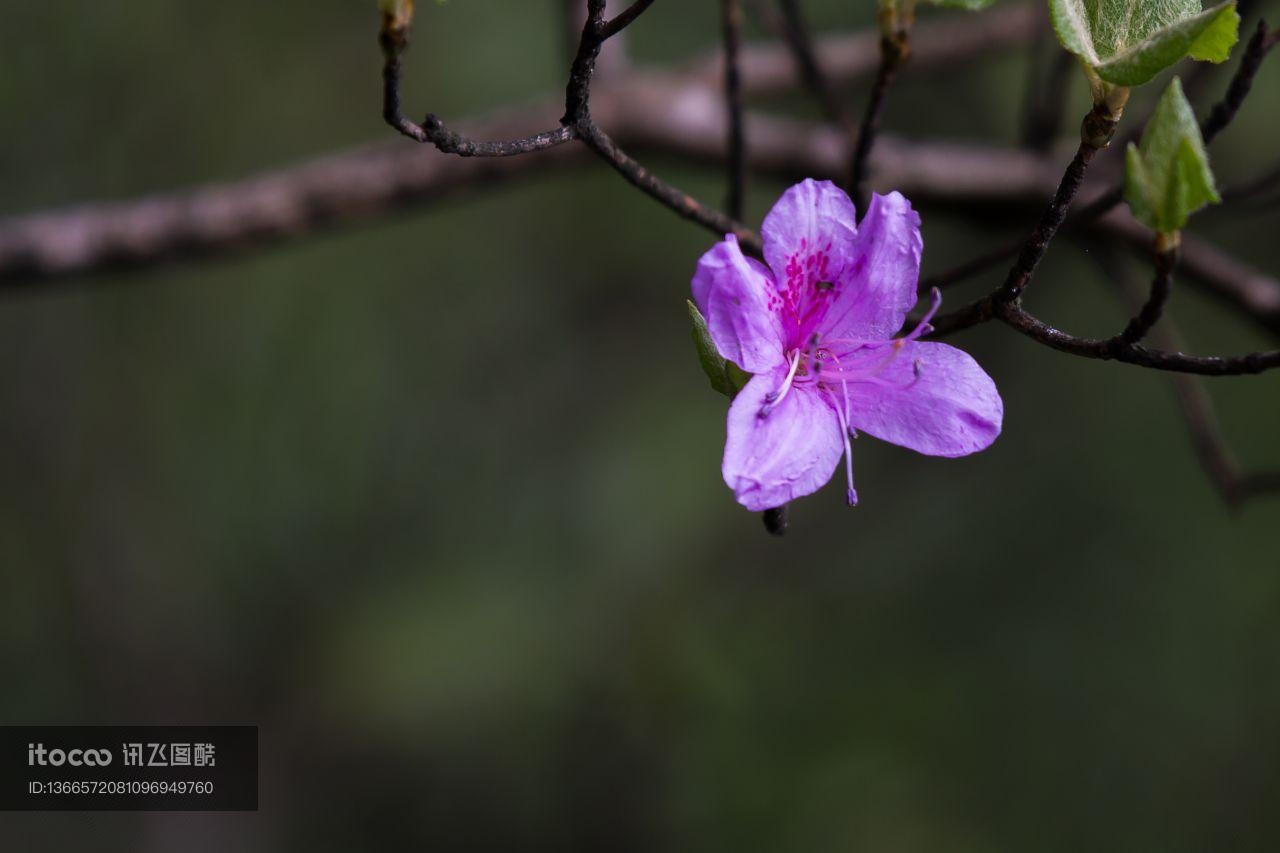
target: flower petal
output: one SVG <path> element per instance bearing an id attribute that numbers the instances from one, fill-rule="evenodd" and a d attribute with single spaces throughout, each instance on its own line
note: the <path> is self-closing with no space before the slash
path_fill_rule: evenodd
<path id="1" fill-rule="evenodd" d="M 858 229 L 850 261 L 837 283 L 835 296 L 819 328 L 820 337 L 875 341 L 890 339 L 900 330 L 907 314 L 916 302 L 922 247 L 919 216 L 905 197 L 896 191 L 883 196 L 875 194 Z"/>
<path id="2" fill-rule="evenodd" d="M 992 379 L 967 353 L 943 343 L 910 341 L 902 343 L 902 352 L 872 379 L 849 383 L 850 422 L 853 427 L 881 439 L 931 456 L 958 457 L 982 450 L 993 442 L 1001 431 L 1003 411 L 1002 401 Z"/>
<path id="3" fill-rule="evenodd" d="M 790 188 L 779 198 L 763 221 L 762 230 L 765 258 L 780 286 L 785 286 L 789 278 L 788 269 L 794 259 L 803 262 L 809 252 L 825 249 L 829 258 L 829 278 L 835 280 L 850 258 L 857 229 L 855 206 L 846 193 L 831 182 L 806 179 Z"/>
<path id="4" fill-rule="evenodd" d="M 711 337 L 721 355 L 749 373 L 764 373 L 785 362 L 781 324 L 776 308 L 778 300 L 768 270 L 760 263 L 743 255 L 734 234 L 705 253 L 699 261 L 691 284 L 695 301 L 706 319 Z"/>
<path id="5" fill-rule="evenodd" d="M 794 385 L 784 398 L 764 418 L 759 414 L 767 396 L 780 387 L 786 374 L 785 367 L 756 376 L 740 391 L 729 410 L 727 438 L 722 469 L 725 482 L 734 492 L 739 503 L 755 512 L 780 506 L 796 498 L 813 493 L 830 480 L 844 450 L 843 439 L 835 411 L 814 385 Z"/>

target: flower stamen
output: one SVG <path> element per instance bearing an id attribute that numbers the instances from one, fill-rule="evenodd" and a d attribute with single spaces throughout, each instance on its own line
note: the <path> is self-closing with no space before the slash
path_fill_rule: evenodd
<path id="1" fill-rule="evenodd" d="M 930 290 L 930 306 L 917 326 L 908 335 L 896 341 L 912 341 L 931 333 L 933 329 L 930 322 L 939 309 L 942 301 L 942 296 L 939 288 L 935 287 Z"/>
<path id="2" fill-rule="evenodd" d="M 800 351 L 796 350 L 792 356 L 789 370 L 780 388 L 766 395 L 764 405 L 760 408 L 759 417 L 763 418 L 768 416 L 770 412 L 780 404 L 792 387 L 801 357 Z"/>
<path id="3" fill-rule="evenodd" d="M 844 446 L 844 455 L 847 483 L 846 499 L 849 506 L 857 506 L 858 498 L 854 485 L 852 463 L 852 454 L 850 438 L 851 433 L 845 407 L 836 406 L 836 411 L 841 429 Z M 845 406 L 848 407 L 847 384 L 845 390 Z"/>

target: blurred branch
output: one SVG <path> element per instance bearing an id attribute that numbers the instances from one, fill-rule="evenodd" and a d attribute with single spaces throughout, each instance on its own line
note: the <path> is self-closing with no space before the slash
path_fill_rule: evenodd
<path id="1" fill-rule="evenodd" d="M 222 254 L 266 245 L 381 216 L 398 209 L 429 204 L 504 180 L 589 164 L 591 158 L 579 147 L 560 147 L 529 158 L 459 159 L 400 145 L 375 145 L 232 183 L 200 187 L 186 192 L 0 220 L 0 286 L 11 287 L 124 267 L 144 267 L 168 261 Z M 1031 209 L 1053 186 L 1052 164 L 1029 152 L 988 146 L 913 142 L 886 135 L 872 157 L 872 184 L 899 189 L 924 204 L 966 211 L 990 205 L 1004 206 L 1015 212 Z M 678 155 L 697 162 L 723 164 L 726 124 L 714 90 L 682 87 L 678 79 L 644 78 L 615 87 L 598 99 L 600 116 L 626 144 L 658 154 Z M 748 160 L 754 170 L 784 178 L 837 173 L 842 168 L 844 139 L 838 131 L 786 119 L 747 114 Z M 1280 282 L 1207 242 L 1183 235 L 1182 269 L 1217 297 L 1270 330 L 1280 333 Z M 1089 226 L 1091 230 L 1148 251 L 1151 233 L 1119 209 Z M 497 136 L 557 107 L 547 105 L 501 115 L 475 125 L 478 130 Z M 679 119 L 655 124 L 654 110 L 668 111 Z"/>
<path id="2" fill-rule="evenodd" d="M 1024 145 L 1034 150 L 1047 152 L 1061 132 L 1070 83 L 1077 68 L 1077 61 L 1071 53 L 1054 49 L 1052 32 L 1047 30 L 1031 52 L 1029 59 L 1029 75 L 1023 109 L 1021 140 Z M 1053 48 L 1048 70 L 1040 69 L 1037 60 L 1046 47 Z"/>
<path id="3" fill-rule="evenodd" d="M 1210 393 L 1200 377 L 1184 374 L 1175 374 L 1170 378 L 1178 407 L 1186 424 L 1195 454 L 1202 468 L 1229 507 L 1236 508 L 1248 499 L 1270 493 L 1280 493 L 1280 470 L 1246 473 L 1242 471 L 1219 423 Z M 1118 259 L 1103 245 L 1101 249 L 1100 266 L 1121 288 L 1127 301 L 1141 312 L 1145 296 L 1140 282 L 1129 274 L 1117 263 Z M 1178 352 L 1186 347 L 1181 334 L 1171 318 L 1166 317 L 1163 323 L 1151 333 L 1160 347 Z"/>
<path id="4" fill-rule="evenodd" d="M 501 157 L 454 160 L 431 151 L 387 143 L 361 147 L 237 181 L 112 203 L 97 203 L 0 219 L 0 287 L 235 252 L 374 218 L 406 207 L 433 202 L 465 188 L 585 159 L 577 146 L 555 146 L 528 158 Z M 592 103 L 595 120 L 610 127 L 622 143 L 719 162 L 727 129 L 715 105 L 724 63 L 719 51 L 676 70 L 651 70 L 601 81 Z M 1013 6 L 999 12 L 917 28 L 918 68 L 961 60 L 976 53 L 1025 41 L 1033 19 L 1027 6 Z M 840 171 L 841 138 L 792 123 L 763 121 L 747 131 L 748 141 L 768 149 L 751 155 L 752 165 L 790 175 Z M 934 158 L 926 149 L 906 145 L 896 152 L 892 143 L 872 161 L 873 170 L 884 174 L 881 184 L 908 187 L 915 183 L 904 170 L 919 166 L 929 174 L 981 193 L 983 179 L 999 177 L 997 171 L 979 168 L 968 181 Z M 742 47 L 741 65 L 744 94 L 771 94 L 799 84 L 788 47 L 755 45 Z M 823 57 L 833 57 L 828 72 L 833 80 L 848 81 L 874 73 L 877 32 L 821 38 L 814 49 Z M 468 122 L 475 138 L 504 139 L 517 138 L 523 128 L 550 121 L 562 107 L 556 99 L 502 111 L 488 119 Z M 956 148 L 959 169 L 992 164 L 983 154 Z M 1030 163 L 1012 171 L 1026 177 Z"/>
<path id="5" fill-rule="evenodd" d="M 238 183 L 134 202 L 0 221 L 0 283 L 89 272 L 122 265 L 143 265 L 174 257 L 222 252 L 251 243 L 301 234 L 326 225 L 376 214 L 412 201 L 422 201 L 496 177 L 506 177 L 580 160 L 580 148 L 536 144 L 537 156 L 458 159 L 381 146 L 339 155 Z M 1055 231 L 1065 214 L 1066 202 L 1080 189 L 1087 158 L 1079 153 L 1061 181 L 1055 181 L 1051 164 L 1031 152 L 979 146 L 910 143 L 887 137 L 870 159 L 873 178 L 919 199 L 968 209 L 985 202 L 1016 208 L 1043 197 L 1045 186 L 1058 185 L 1054 199 L 999 293 L 1013 295 L 979 307 L 1026 335 L 1056 349 L 1094 358 L 1108 358 L 1159 369 L 1218 374 L 1255 372 L 1280 365 L 1280 353 L 1272 351 L 1225 358 L 1202 358 L 1067 336 L 1024 311 L 1016 299 L 1044 249 L 1046 221 Z M 652 71 L 602 86 L 591 99 L 592 64 L 606 37 L 649 5 L 637 2 L 613 20 L 605 20 L 603 0 L 591 0 L 561 124 L 636 185 L 671 208 L 715 232 L 736 231 L 747 246 L 760 247 L 757 235 L 656 178 L 622 149 L 614 137 L 638 148 L 723 163 L 728 119 L 716 106 L 723 93 L 718 76 L 709 80 L 696 69 L 682 73 Z M 838 173 L 845 146 L 839 132 L 778 118 L 750 116 L 746 124 L 751 162 L 762 170 L 788 176 Z M 1280 286 L 1259 274 L 1219 284 L 1218 291 L 1245 310 L 1268 305 Z M 547 105 L 513 112 L 481 126 L 488 136 L 520 142 L 530 137 L 507 137 L 506 129 L 531 123 L 555 108 Z M 775 48 L 773 55 L 743 51 L 743 86 L 768 85 L 769 75 L 752 66 L 752 55 L 776 63 L 783 53 Z M 1096 227 L 1121 231 L 1134 225 L 1115 226 L 1107 216 Z M 952 49 L 960 41 L 956 26 L 946 32 Z M 1200 276 L 1215 286 L 1215 270 L 1202 268 Z M 616 136 L 606 135 L 600 123 L 609 125 Z M 1012 18 L 991 16 L 998 23 Z"/>
<path id="6" fill-rule="evenodd" d="M 880 8 L 881 34 L 879 42 L 879 61 L 865 109 L 855 137 L 848 178 L 849 191 L 858 210 L 867 210 L 869 202 L 866 186 L 866 176 L 869 157 L 879 130 L 888 93 L 901 67 L 910 56 L 910 29 L 914 19 L 914 7 L 907 3 L 901 11 L 891 4 Z"/>
<path id="7" fill-rule="evenodd" d="M 812 37 L 798 0 L 778 0 L 780 14 L 777 23 L 778 30 L 791 52 L 797 70 L 805 86 L 816 98 L 827 120 L 852 134 L 857 126 L 838 97 L 823 65 L 819 61 Z"/>
<path id="8" fill-rule="evenodd" d="M 722 24 L 722 33 L 724 48 L 724 77 L 725 103 L 729 126 L 727 135 L 728 187 L 726 205 L 729 215 L 736 220 L 742 220 L 746 181 L 745 158 L 744 101 L 741 82 L 740 59 L 742 39 L 743 13 L 740 0 L 721 0 Z"/>
<path id="9" fill-rule="evenodd" d="M 1270 31 L 1265 21 L 1260 19 L 1250 40 L 1224 97 L 1212 110 L 1210 114 L 1200 125 L 1205 144 L 1209 144 L 1216 136 L 1230 124 L 1251 90 L 1255 78 L 1266 56 L 1280 40 L 1277 31 Z"/>
<path id="10" fill-rule="evenodd" d="M 1028 42 L 1037 28 L 1036 3 L 999 5 L 981 14 L 947 15 L 931 21 L 918 22 L 912 31 L 912 66 L 918 73 L 930 69 L 946 68 Z M 878 69 L 880 32 L 877 27 L 855 33 L 814 37 L 812 48 L 813 56 L 824 77 L 832 87 L 871 77 Z M 754 45 L 743 48 L 743 85 L 748 92 L 763 96 L 787 93 L 804 84 L 792 48 L 775 45 Z M 692 65 L 691 69 L 713 79 L 720 73 L 717 57 L 708 57 Z"/>

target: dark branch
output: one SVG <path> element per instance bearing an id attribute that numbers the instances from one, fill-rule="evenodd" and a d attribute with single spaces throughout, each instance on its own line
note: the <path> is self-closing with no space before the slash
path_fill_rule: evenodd
<path id="1" fill-rule="evenodd" d="M 1114 134 L 1115 120 L 1096 111 L 1086 117 L 1081 146 L 1063 178 L 1053 201 L 1030 238 L 1024 246 L 1002 290 L 934 319 L 935 336 L 941 336 L 994 319 L 1000 303 L 1014 303 L 1019 299 L 1054 233 L 1061 226 L 1071 199 L 1077 191 L 1089 162 L 1101 146 L 1091 144 L 1090 135 L 1095 135 L 1094 143 Z M 1278 41 L 1276 33 L 1269 31 L 1264 21 L 1259 23 L 1223 99 L 1200 125 L 1207 144 L 1233 120 L 1250 89 L 1263 60 Z M 1073 215 L 1073 223 L 1088 224 L 1110 212 L 1123 198 L 1123 187 L 1115 186 Z M 997 250 L 955 268 L 962 275 L 1005 251 Z M 1275 309 L 1267 306 L 1265 312 L 1251 311 L 1254 316 L 1265 317 L 1264 322 L 1280 327 Z M 1243 294 L 1236 292 L 1233 296 L 1238 303 Z M 956 273 L 942 273 L 943 278 Z"/>
<path id="2" fill-rule="evenodd" d="M 1032 43 L 1028 58 L 1029 72 L 1023 108 L 1021 135 L 1022 144 L 1032 150 L 1047 152 L 1061 132 L 1070 81 L 1078 63 L 1071 53 L 1056 49 L 1051 29 L 1045 26 Z M 1047 70 L 1041 68 L 1040 59 L 1048 47 L 1052 48 Z"/>
<path id="3" fill-rule="evenodd" d="M 400 57 L 408 45 L 409 25 L 397 21 L 392 15 L 384 15 L 379 40 L 384 56 L 383 77 L 383 119 L 402 134 L 421 143 L 430 143 L 442 152 L 467 157 L 499 157 L 514 156 L 542 150 L 566 143 L 575 138 L 573 128 L 564 124 L 554 129 L 515 139 L 492 141 L 476 141 L 453 131 L 437 116 L 429 113 L 421 126 L 402 114 L 400 93 L 402 66 Z"/>
<path id="4" fill-rule="evenodd" d="M 1081 185 L 1089 165 L 1099 151 L 1108 145 L 1116 127 L 1118 116 L 1108 113 L 1104 108 L 1096 107 L 1085 117 L 1082 127 L 1081 140 L 1075 155 L 1065 171 L 1052 200 L 1024 245 L 996 298 L 1001 302 L 1010 303 L 1020 299 L 1054 236 L 1064 220 Z"/>
<path id="5" fill-rule="evenodd" d="M 1224 97 L 1211 111 L 1201 125 L 1201 130 L 1205 143 L 1209 143 L 1230 124 L 1251 90 L 1255 78 L 1266 56 L 1277 43 L 1276 33 L 1269 31 L 1265 21 L 1260 20 L 1250 40 Z"/>
<path id="6" fill-rule="evenodd" d="M 1234 508 L 1250 498 L 1272 491 L 1280 491 L 1280 472 L 1243 473 L 1218 422 L 1212 399 L 1202 378 L 1189 374 L 1174 374 L 1170 378 L 1179 410 L 1186 424 L 1195 454 L 1201 466 L 1227 505 Z M 1099 244 L 1098 249 L 1102 268 L 1120 285 L 1127 300 L 1136 306 L 1150 299 L 1134 276 L 1124 274 L 1112 252 L 1108 251 L 1105 244 Z M 1181 334 L 1171 319 L 1167 318 L 1165 322 L 1151 333 L 1160 348 L 1181 352 L 1185 347 Z"/>
<path id="7" fill-rule="evenodd" d="M 579 147 L 561 145 L 528 158 L 445 159 L 398 145 L 363 146 L 224 184 L 199 186 L 160 195 L 29 213 L 0 220 L 0 287 L 241 252 L 438 200 L 450 193 L 537 170 L 583 162 Z M 718 50 L 679 71 L 652 70 L 612 79 L 595 100 L 595 112 L 624 144 L 707 162 L 722 163 L 725 130 L 712 104 L 723 58 Z M 1039 179 L 1039 167 L 1012 152 L 894 142 L 878 147 L 873 163 L 877 180 L 907 192 L 932 193 L 938 202 L 965 204 L 975 193 L 990 201 L 1021 199 Z M 1027 40 L 1034 24 L 1027 5 L 1014 5 L 985 14 L 917 26 L 914 36 L 921 49 L 917 69 L 961 61 Z M 758 119 L 748 126 L 752 166 L 782 177 L 839 173 L 844 156 L 842 136 L 808 126 Z M 769 96 L 799 83 L 790 51 L 782 46 L 744 45 L 741 64 L 743 91 Z M 833 80 L 848 81 L 874 74 L 876 31 L 825 37 L 815 46 Z M 556 119 L 563 97 L 556 103 L 539 102 L 469 126 L 480 136 L 514 139 L 523 127 Z"/>
<path id="8" fill-rule="evenodd" d="M 1280 366 L 1280 350 L 1269 350 L 1228 357 L 1197 357 L 1175 352 L 1145 348 L 1138 344 L 1123 344 L 1118 346 L 1115 338 L 1080 338 L 1061 331 L 1043 322 L 1015 304 L 1001 303 L 996 307 L 997 317 L 1011 327 L 1035 341 L 1062 352 L 1085 358 L 1116 361 L 1152 369 L 1212 376 L 1256 374 Z"/>
<path id="9" fill-rule="evenodd" d="M 918 293 L 927 294 L 934 288 L 945 289 L 989 270 L 1017 256 L 1022 249 L 1023 241 L 1019 241 L 1001 246 L 981 255 L 943 271 L 921 279 L 918 288 Z"/>
<path id="10" fill-rule="evenodd" d="M 723 37 L 725 58 L 725 101 L 729 128 L 727 136 L 728 186 L 726 205 L 728 215 L 735 220 L 742 220 L 746 183 L 744 104 L 740 70 L 740 61 L 743 15 L 740 0 L 721 0 Z"/>
<path id="11" fill-rule="evenodd" d="M 880 61 L 864 113 L 858 129 L 850 164 L 848 186 L 858 210 L 866 211 L 868 205 L 867 191 L 865 186 L 868 160 L 880 126 L 887 95 L 900 67 L 907 57 L 909 50 L 908 33 L 905 28 L 882 36 L 880 43 Z"/>
<path id="12" fill-rule="evenodd" d="M 597 125 L 590 112 L 591 81 L 595 60 L 604 41 L 610 36 L 609 25 L 603 20 L 605 0 L 588 0 L 588 12 L 578 55 L 575 59 L 567 89 L 565 122 L 572 125 L 578 138 L 605 160 L 631 184 L 680 215 L 720 235 L 734 232 L 747 251 L 760 255 L 763 246 L 758 235 L 729 216 L 699 201 L 658 177 L 619 147 L 615 141 Z M 610 23 L 616 23 L 621 19 L 630 24 L 651 2 L 637 2 Z"/>
<path id="13" fill-rule="evenodd" d="M 1171 292 L 1178 251 L 1176 242 L 1171 244 L 1161 238 L 1154 254 L 1154 275 L 1148 296 L 1138 312 L 1130 321 L 1124 330 L 1113 339 L 1115 346 L 1122 348 L 1139 343 L 1143 340 L 1160 319 Z"/>
<path id="14" fill-rule="evenodd" d="M 758 256 L 763 250 L 759 235 L 717 210 L 707 206 L 660 179 L 624 151 L 603 131 L 592 123 L 583 128 L 583 141 L 604 159 L 630 183 L 683 217 L 700 225 L 717 234 L 735 233 L 745 250 Z"/>
<path id="15" fill-rule="evenodd" d="M 994 292 L 959 309 L 937 316 L 931 323 L 935 338 L 994 319 L 1006 307 L 1017 306 L 1039 263 L 1044 256 L 1050 243 L 1065 219 L 1071 204 L 1079 190 L 1089 165 L 1099 151 L 1107 145 L 1116 128 L 1117 118 L 1105 113 L 1103 108 L 1096 106 L 1083 121 L 1080 141 L 1075 155 L 1060 180 L 1051 202 L 1044 210 L 1031 234 L 1021 245 L 1015 262 L 1009 271 L 1002 286 Z M 991 256 L 997 256 L 1004 251 L 998 248 Z"/>
<path id="16" fill-rule="evenodd" d="M 779 0 L 781 15 L 781 33 L 790 51 L 805 87 L 815 96 L 827 120 L 852 132 L 855 126 L 851 116 L 847 113 L 818 57 L 813 41 L 798 0 Z"/>
<path id="17" fill-rule="evenodd" d="M 616 35 L 635 21 L 639 16 L 650 7 L 655 0 L 637 0 L 631 6 L 610 20 L 602 24 L 600 31 L 600 40 L 604 41 Z"/>

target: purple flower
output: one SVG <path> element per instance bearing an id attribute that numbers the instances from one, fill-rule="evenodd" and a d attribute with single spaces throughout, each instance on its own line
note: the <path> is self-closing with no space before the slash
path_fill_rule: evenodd
<path id="1" fill-rule="evenodd" d="M 931 330 L 927 324 L 941 301 L 935 289 L 928 315 L 909 335 L 895 339 L 915 301 L 922 248 L 919 217 L 902 194 L 875 195 L 860 225 L 850 198 L 831 183 L 806 180 L 786 191 L 767 216 L 762 227 L 766 265 L 743 255 L 733 234 L 701 257 L 691 287 L 719 354 L 753 375 L 730 405 L 722 472 L 741 505 L 763 511 L 816 491 L 831 479 L 843 453 L 846 461 L 849 504 L 856 504 L 849 439 L 860 431 L 928 455 L 957 457 L 987 448 L 1001 431 L 1003 405 L 993 381 L 969 355 L 948 345 L 916 340 Z"/>

